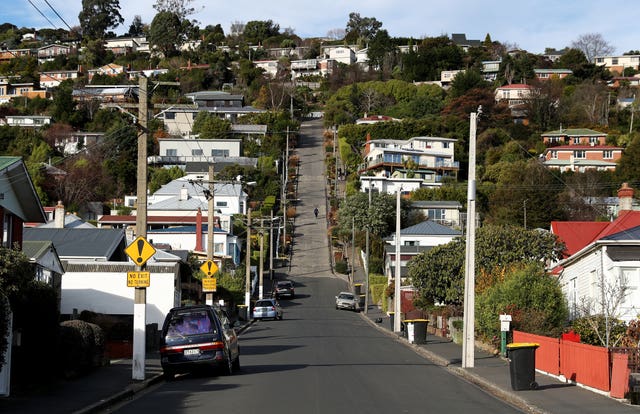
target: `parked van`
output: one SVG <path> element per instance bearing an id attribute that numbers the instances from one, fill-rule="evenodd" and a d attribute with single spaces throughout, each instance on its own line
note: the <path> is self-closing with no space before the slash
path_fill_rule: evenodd
<path id="1" fill-rule="evenodd" d="M 164 375 L 169 380 L 174 378 L 175 374 L 191 372 L 201 369 L 214 369 L 219 372 L 229 375 L 240 369 L 239 348 L 238 339 L 232 324 L 224 312 L 209 305 L 195 305 L 172 308 L 166 316 L 163 326 L 160 342 L 160 351 L 161 363 Z"/>

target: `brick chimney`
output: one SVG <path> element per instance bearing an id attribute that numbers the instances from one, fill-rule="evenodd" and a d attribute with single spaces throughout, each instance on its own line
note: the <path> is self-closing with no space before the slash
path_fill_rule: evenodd
<path id="1" fill-rule="evenodd" d="M 203 250 L 202 239 L 202 212 L 200 208 L 199 207 L 197 212 L 196 219 L 196 240 L 195 251 L 199 251 L 200 252 L 205 251 Z"/>
<path id="2" fill-rule="evenodd" d="M 634 189 L 628 186 L 626 182 L 622 184 L 622 187 L 617 191 L 619 202 L 619 211 L 628 211 L 632 210 L 632 205 L 634 193 Z"/>
<path id="3" fill-rule="evenodd" d="M 54 220 L 55 228 L 60 228 L 60 229 L 65 227 L 65 208 L 61 201 L 59 200 L 55 208 L 54 215 Z"/>

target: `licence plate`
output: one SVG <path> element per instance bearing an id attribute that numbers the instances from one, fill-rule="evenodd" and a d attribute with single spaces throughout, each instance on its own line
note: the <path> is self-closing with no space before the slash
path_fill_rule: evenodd
<path id="1" fill-rule="evenodd" d="M 185 356 L 198 355 L 200 354 L 200 350 L 198 349 L 186 349 L 185 348 L 184 353 Z"/>

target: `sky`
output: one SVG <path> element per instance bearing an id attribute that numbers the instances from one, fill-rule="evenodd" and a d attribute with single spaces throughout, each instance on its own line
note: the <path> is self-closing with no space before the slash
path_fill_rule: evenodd
<path id="1" fill-rule="evenodd" d="M 466 34 L 467 39 L 482 40 L 489 34 L 492 40 L 517 46 L 532 53 L 543 53 L 546 48 L 561 49 L 568 46 L 582 34 L 597 33 L 615 49 L 614 55 L 640 49 L 640 7 L 622 2 L 615 4 L 600 0 L 569 1 L 565 0 L 484 0 L 480 1 L 460 0 L 433 1 L 429 0 L 259 0 L 194 0 L 190 3 L 198 12 L 191 17 L 199 22 L 200 27 L 219 24 L 229 34 L 231 23 L 270 20 L 279 25 L 281 30 L 291 28 L 300 38 L 325 37 L 331 29 L 345 29 L 351 12 L 359 13 L 361 17 L 372 17 L 381 22 L 391 37 L 412 37 L 417 39 L 459 33 Z M 82 0 L 2 0 L 0 23 L 11 23 L 21 28 L 67 28 L 78 25 L 78 15 L 82 7 Z M 153 6 L 157 0 L 120 0 L 120 11 L 125 23 L 114 30 L 117 34 L 125 34 L 135 16 L 139 15 L 144 23 L 151 23 L 156 12 Z M 10 1 L 14 6 L 8 7 Z"/>

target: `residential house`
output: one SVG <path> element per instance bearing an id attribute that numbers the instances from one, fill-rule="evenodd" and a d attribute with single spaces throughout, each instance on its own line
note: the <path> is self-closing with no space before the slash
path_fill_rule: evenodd
<path id="1" fill-rule="evenodd" d="M 399 237 L 400 257 L 400 273 L 402 278 L 405 278 L 408 272 L 408 263 L 418 254 L 428 251 L 434 247 L 446 244 L 457 238 L 462 236 L 462 232 L 443 225 L 430 220 L 427 220 L 421 223 L 402 229 L 399 236 L 394 232 L 391 236 L 385 239 L 385 273 L 390 283 L 395 278 L 396 272 L 396 237 Z"/>
<path id="2" fill-rule="evenodd" d="M 483 44 L 481 40 L 475 40 L 467 39 L 465 33 L 451 33 L 451 41 L 455 44 L 460 47 L 466 52 L 472 47 L 479 47 Z"/>
<path id="3" fill-rule="evenodd" d="M 325 76 L 331 72 L 322 69 L 321 63 L 327 60 L 311 59 L 305 59 L 303 60 L 295 60 L 291 61 L 291 75 L 293 79 L 298 79 L 305 76 Z"/>
<path id="4" fill-rule="evenodd" d="M 422 186 L 440 186 L 445 177 L 456 177 L 460 164 L 454 160 L 454 145 L 457 140 L 452 138 L 434 137 L 414 137 L 407 140 L 379 139 L 374 141 L 367 137 L 364 150 L 364 162 L 359 168 L 359 172 L 362 176 L 375 175 L 390 178 L 419 179 Z"/>
<path id="5" fill-rule="evenodd" d="M 495 93 L 495 102 L 506 102 L 510 108 L 518 107 L 526 103 L 526 101 L 531 95 L 532 86 L 525 84 L 509 84 L 496 88 Z"/>
<path id="6" fill-rule="evenodd" d="M 87 72 L 89 83 L 95 75 L 103 75 L 115 77 L 121 74 L 125 74 L 125 67 L 114 63 L 110 63 L 98 68 L 93 69 L 89 69 Z"/>
<path id="7" fill-rule="evenodd" d="M 84 87 L 76 88 L 72 91 L 72 96 L 75 101 L 80 102 L 86 102 L 97 101 L 104 105 L 107 104 L 133 103 L 137 102 L 139 89 L 138 85 L 85 85 Z"/>
<path id="8" fill-rule="evenodd" d="M 627 67 L 636 71 L 640 70 L 640 55 L 629 55 L 607 56 L 595 56 L 595 64 L 597 65 L 606 67 L 609 71 L 614 72 L 620 75 L 624 75 L 624 71 Z"/>
<path id="9" fill-rule="evenodd" d="M 242 156 L 243 140 L 230 138 L 226 139 L 196 139 L 192 138 L 159 138 L 159 155 L 147 157 L 150 165 L 161 165 L 168 168 L 172 166 L 178 166 L 184 170 L 192 172 L 194 164 L 206 164 L 204 171 L 208 171 L 208 164 L 213 163 L 215 171 L 219 171 L 229 165 L 242 165 L 257 166 L 257 159 Z M 259 131 L 259 129 L 253 128 L 250 131 Z M 201 168 L 194 172 L 203 172 Z M 252 127 L 260 127 L 258 124 Z M 267 126 L 263 126 L 265 131 Z"/>
<path id="10" fill-rule="evenodd" d="M 57 56 L 66 56 L 70 54 L 74 50 L 71 46 L 67 45 L 59 44 L 51 44 L 38 48 L 37 55 L 39 64 L 49 61 L 53 61 Z"/>
<path id="11" fill-rule="evenodd" d="M 149 52 L 149 44 L 145 37 L 123 37 L 119 38 L 106 39 L 104 43 L 105 49 L 111 51 L 115 56 L 126 55 L 137 52 Z"/>
<path id="12" fill-rule="evenodd" d="M 10 61 L 16 58 L 27 57 L 33 55 L 32 49 L 5 49 L 0 51 L 0 63 L 5 63 Z"/>
<path id="13" fill-rule="evenodd" d="M 558 169 L 564 172 L 570 171 L 577 172 L 584 172 L 588 170 L 607 171 L 614 171 L 621 156 L 623 151 L 622 147 L 605 146 L 575 145 L 569 145 L 567 146 L 559 146 L 547 148 L 541 156 L 544 165 L 552 169 Z"/>
<path id="14" fill-rule="evenodd" d="M 278 73 L 282 68 L 282 64 L 277 60 L 262 60 L 258 61 L 253 62 L 256 67 L 262 69 L 267 76 L 271 78 L 275 78 Z"/>
<path id="15" fill-rule="evenodd" d="M 350 65 L 356 62 L 356 55 L 353 49 L 349 47 L 333 47 L 328 50 L 328 55 L 329 59 L 333 59 L 337 62 L 347 65 Z"/>
<path id="16" fill-rule="evenodd" d="M 620 303 L 612 316 L 628 321 L 636 318 L 640 310 L 640 211 L 631 209 L 634 190 L 624 183 L 617 193 L 620 200 L 620 213 L 615 220 L 608 222 L 552 222 L 550 230 L 566 244 L 565 258 L 557 263 L 553 263 L 550 267 L 559 280 L 562 289 L 568 301 L 571 317 L 579 317 L 588 310 L 591 314 L 603 313 L 602 300 L 610 302 L 620 301 Z"/>
<path id="17" fill-rule="evenodd" d="M 60 85 L 60 83 L 66 80 L 71 79 L 77 79 L 83 75 L 80 67 L 76 70 L 66 70 L 48 71 L 40 72 L 40 80 L 39 82 L 41 87 L 47 89 L 51 89 Z"/>
<path id="18" fill-rule="evenodd" d="M 570 48 L 566 47 L 566 48 L 559 50 L 559 51 L 553 48 L 546 48 L 544 53 L 542 56 L 547 59 L 551 62 L 554 63 L 560 59 Z"/>
<path id="19" fill-rule="evenodd" d="M 552 79 L 562 79 L 574 73 L 569 69 L 534 69 L 534 75 L 537 80 L 544 81 Z"/>
<path id="20" fill-rule="evenodd" d="M 50 96 L 46 90 L 37 89 L 34 83 L 16 83 L 7 78 L 0 78 L 0 104 L 7 103 L 12 99 L 21 98 L 33 99 L 37 97 L 44 99 L 48 99 Z"/>
<path id="21" fill-rule="evenodd" d="M 482 61 L 482 74 L 485 80 L 491 82 L 495 81 L 497 79 L 501 63 L 501 59 L 496 61 Z"/>
<path id="22" fill-rule="evenodd" d="M 462 225 L 461 214 L 462 205 L 457 201 L 429 200 L 422 200 L 418 201 L 412 201 L 410 208 L 413 211 L 418 211 L 431 221 L 447 226 L 455 228 L 461 228 Z"/>
<path id="23" fill-rule="evenodd" d="M 7 115 L 4 120 L 0 121 L 0 124 L 17 127 L 28 128 L 41 128 L 51 123 L 51 116 L 26 115 L 22 116 L 14 115 Z"/>
<path id="24" fill-rule="evenodd" d="M 104 132 L 91 132 L 75 131 L 65 136 L 56 136 L 54 144 L 55 148 L 66 155 L 72 155 L 86 149 L 90 149 L 96 146 L 103 141 L 105 134 Z"/>
<path id="25" fill-rule="evenodd" d="M 585 128 L 579 129 L 562 129 L 546 132 L 541 135 L 543 139 L 543 143 L 548 147 L 559 145 L 588 145 L 592 146 L 599 145 L 606 145 L 606 140 L 607 134 L 597 131 Z"/>
<path id="26" fill-rule="evenodd" d="M 441 70 L 441 75 L 440 86 L 444 88 L 448 87 L 456 76 L 460 73 L 464 73 L 464 70 L 443 70 L 442 72 Z"/>
<path id="27" fill-rule="evenodd" d="M 401 120 L 399 119 L 384 115 L 371 115 L 367 116 L 365 113 L 365 116 L 356 120 L 356 124 L 373 124 L 383 122 L 400 122 Z"/>

